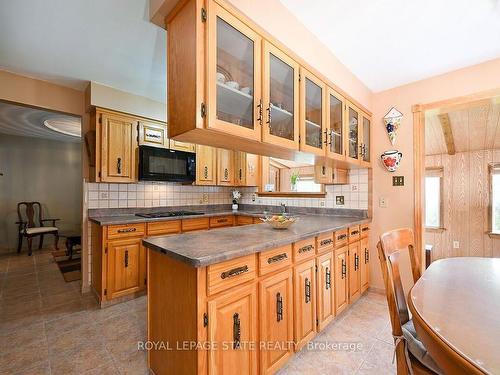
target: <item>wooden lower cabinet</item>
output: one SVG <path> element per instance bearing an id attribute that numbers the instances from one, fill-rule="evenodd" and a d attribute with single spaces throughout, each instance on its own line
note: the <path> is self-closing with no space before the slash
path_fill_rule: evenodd
<path id="1" fill-rule="evenodd" d="M 349 303 L 353 302 L 359 298 L 361 294 L 361 290 L 360 257 L 360 241 L 348 244 L 349 262 Z"/>
<path id="2" fill-rule="evenodd" d="M 242 375 L 258 373 L 257 350 L 251 344 L 258 346 L 257 337 L 257 321 L 258 313 L 256 284 L 248 286 L 236 288 L 208 302 L 208 314 L 209 318 L 208 329 L 208 340 L 217 347 L 208 352 L 208 374 L 233 374 L 237 373 Z"/>
<path id="3" fill-rule="evenodd" d="M 364 293 L 368 289 L 369 285 L 370 266 L 369 263 L 369 238 L 365 237 L 360 240 L 360 257 L 361 255 L 360 263 L 360 285 L 361 293 Z"/>
<path id="4" fill-rule="evenodd" d="M 316 304 L 315 259 L 311 259 L 295 266 L 294 271 L 294 337 L 297 351 L 313 338 L 316 333 Z"/>
<path id="5" fill-rule="evenodd" d="M 142 238 L 134 238 L 130 239 L 126 239 L 109 241 L 107 247 L 107 298 L 110 299 L 145 289 L 146 285 L 146 253 L 145 249 L 142 245 Z"/>
<path id="6" fill-rule="evenodd" d="M 293 308 L 293 293 L 292 272 L 291 268 L 272 276 L 267 277 L 259 282 L 260 319 L 260 374 L 274 374 L 288 359 L 293 353 Z"/>
<path id="7" fill-rule="evenodd" d="M 335 288 L 335 303 L 336 313 L 338 314 L 344 310 L 348 306 L 349 302 L 349 295 L 348 272 L 348 246 L 343 247 L 335 250 L 334 254 L 335 262 L 335 280 L 334 284 Z"/>
<path id="8" fill-rule="evenodd" d="M 333 252 L 328 252 L 316 258 L 317 276 L 317 326 L 319 332 L 335 317 L 335 302 L 334 298 L 335 294 L 334 292 L 335 288 L 334 277 L 334 265 Z"/>

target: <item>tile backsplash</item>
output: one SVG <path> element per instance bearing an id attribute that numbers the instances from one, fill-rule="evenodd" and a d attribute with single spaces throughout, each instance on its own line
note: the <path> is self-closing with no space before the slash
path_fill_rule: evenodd
<path id="1" fill-rule="evenodd" d="M 260 197 L 256 196 L 257 187 L 227 187 L 182 185 L 178 183 L 165 182 L 142 182 L 135 184 L 87 183 L 88 199 L 88 208 L 92 209 L 101 208 L 131 208 L 177 206 L 181 205 L 226 204 L 231 204 L 231 190 L 238 189 L 242 194 L 241 204 L 278 205 L 284 203 L 288 206 L 360 209 L 366 210 L 368 206 L 368 169 L 349 170 L 349 184 L 343 185 L 326 185 L 326 198 L 290 198 Z M 344 205 L 336 205 L 336 196 L 344 196 Z"/>

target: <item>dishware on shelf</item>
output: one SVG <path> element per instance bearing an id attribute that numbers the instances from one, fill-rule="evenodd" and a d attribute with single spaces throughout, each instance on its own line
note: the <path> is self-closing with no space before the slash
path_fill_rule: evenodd
<path id="1" fill-rule="evenodd" d="M 268 224 L 274 228 L 275 229 L 287 229 L 297 221 L 298 219 L 297 217 L 291 216 L 288 214 L 277 214 L 273 215 L 266 215 L 265 218 L 260 218 L 261 221 Z"/>
<path id="2" fill-rule="evenodd" d="M 238 90 L 239 88 L 239 83 L 235 81 L 229 81 L 225 83 L 226 85 L 227 86 L 234 89 Z"/>
<path id="3" fill-rule="evenodd" d="M 225 75 L 223 73 L 219 72 L 217 72 L 216 75 L 217 82 L 221 83 L 225 83 L 226 79 Z"/>
<path id="4" fill-rule="evenodd" d="M 249 87 L 244 87 L 240 89 L 241 92 L 245 94 L 250 95 L 252 94 L 252 89 Z"/>

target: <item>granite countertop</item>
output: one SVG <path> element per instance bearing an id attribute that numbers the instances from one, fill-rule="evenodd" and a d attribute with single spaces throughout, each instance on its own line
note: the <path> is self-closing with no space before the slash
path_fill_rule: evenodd
<path id="1" fill-rule="evenodd" d="M 176 235 L 146 238 L 142 243 L 147 247 L 184 262 L 195 267 L 200 267 L 259 252 L 276 247 L 285 245 L 326 232 L 339 230 L 350 226 L 369 222 L 370 219 L 355 217 L 319 215 L 305 215 L 299 217 L 298 221 L 287 230 L 276 230 L 265 224 L 258 224 L 192 232 Z M 250 213 L 241 212 L 244 216 Z"/>
<path id="2" fill-rule="evenodd" d="M 263 212 L 247 211 L 239 211 L 224 210 L 220 211 L 214 211 L 206 212 L 200 215 L 192 215 L 168 217 L 148 218 L 137 216 L 134 214 L 124 214 L 101 216 L 97 216 L 89 217 L 89 220 L 102 226 L 109 225 L 130 224 L 146 222 L 154 222 L 161 221 L 178 220 L 194 218 L 207 217 L 230 215 L 250 216 L 257 217 L 263 217 Z M 192 209 L 188 211 L 201 212 L 199 209 Z"/>

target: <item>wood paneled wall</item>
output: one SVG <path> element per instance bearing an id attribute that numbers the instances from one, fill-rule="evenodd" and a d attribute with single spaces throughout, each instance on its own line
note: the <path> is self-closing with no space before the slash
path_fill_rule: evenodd
<path id="1" fill-rule="evenodd" d="M 426 167 L 443 167 L 443 173 L 443 216 L 443 223 L 445 230 L 441 232 L 427 230 L 425 234 L 426 244 L 433 245 L 432 260 L 443 258 L 462 256 L 500 257 L 500 239 L 493 239 L 488 236 L 489 226 L 488 212 L 490 203 L 488 165 L 493 162 L 500 162 L 500 149 L 495 150 L 483 150 L 457 153 L 453 155 L 446 154 L 426 156 Z M 453 241 L 459 241 L 460 248 L 453 249 Z"/>

